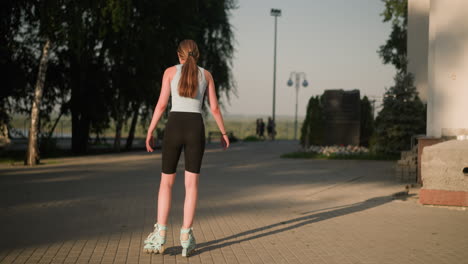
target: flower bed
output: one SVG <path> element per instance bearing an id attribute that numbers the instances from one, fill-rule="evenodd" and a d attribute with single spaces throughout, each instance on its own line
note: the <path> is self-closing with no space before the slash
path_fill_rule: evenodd
<path id="1" fill-rule="evenodd" d="M 309 147 L 300 149 L 303 152 L 314 153 L 321 154 L 327 156 L 334 155 L 332 154 L 339 155 L 347 155 L 360 154 L 369 153 L 369 149 L 365 147 L 361 146 L 351 146 L 353 145 L 341 146 L 336 145 L 328 146 L 321 146 L 313 145 Z"/>

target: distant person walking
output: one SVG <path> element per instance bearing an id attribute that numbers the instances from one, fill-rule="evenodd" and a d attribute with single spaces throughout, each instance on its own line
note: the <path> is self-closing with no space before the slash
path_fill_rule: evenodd
<path id="1" fill-rule="evenodd" d="M 264 141 L 265 137 L 264 135 L 265 129 L 265 123 L 264 123 L 262 118 L 260 118 L 259 121 L 259 139 L 263 139 Z"/>
<path id="2" fill-rule="evenodd" d="M 229 139 L 226 133 L 222 116 L 218 104 L 213 78 L 211 73 L 196 65 L 200 55 L 197 45 L 193 40 L 184 40 L 178 46 L 177 53 L 180 64 L 168 68 L 164 71 L 160 96 L 154 111 L 151 123 L 148 129 L 146 141 L 147 152 L 153 152 L 153 132 L 167 106 L 169 96 L 172 95 L 172 107 L 170 111 L 163 138 L 162 153 L 162 170 L 158 198 L 157 220 L 154 226 L 154 231 L 149 234 L 144 242 L 144 250 L 149 253 L 163 253 L 165 249 L 167 225 L 171 202 L 172 187 L 175 181 L 177 164 L 182 150 L 184 148 L 185 164 L 185 194 L 183 224 L 180 231 L 180 241 L 183 249 L 182 256 L 187 256 L 197 247 L 192 227 L 198 196 L 198 184 L 202 160 L 205 148 L 205 128 L 201 110 L 205 91 L 208 87 L 208 95 L 211 112 L 222 134 L 222 143 L 224 150 L 229 147 Z"/>
<path id="3" fill-rule="evenodd" d="M 259 137 L 260 137 L 260 118 L 257 118 L 256 121 L 256 136 Z"/>
<path id="4" fill-rule="evenodd" d="M 275 123 L 270 116 L 268 119 L 267 128 L 267 132 L 270 139 L 270 140 L 274 140 L 275 138 L 276 132 L 275 127 Z"/>

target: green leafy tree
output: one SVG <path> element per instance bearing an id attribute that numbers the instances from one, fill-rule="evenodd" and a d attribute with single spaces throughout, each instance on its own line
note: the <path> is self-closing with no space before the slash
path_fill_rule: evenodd
<path id="1" fill-rule="evenodd" d="M 395 78 L 395 85 L 387 90 L 384 95 L 383 108 L 379 113 L 376 119 L 375 128 L 375 137 L 376 143 L 373 147 L 373 151 L 390 154 L 396 154 L 403 150 L 408 150 L 410 147 L 410 140 L 413 135 L 422 134 L 425 132 L 426 124 L 426 108 L 419 97 L 416 89 L 413 84 L 413 77 L 410 73 L 398 72 Z"/>
<path id="2" fill-rule="evenodd" d="M 407 23 L 408 19 L 407 14 L 408 4 L 408 0 L 382 0 L 385 4 L 385 10 L 380 14 L 383 18 L 383 22 L 387 22 L 391 21 L 392 25 L 392 30 L 389 37 L 384 45 L 381 45 L 378 51 L 379 56 L 382 58 L 384 64 L 392 63 L 397 70 L 406 72 L 407 60 Z"/>
<path id="3" fill-rule="evenodd" d="M 48 63 L 47 83 L 44 87 L 40 109 L 39 128 L 50 123 L 50 135 L 62 115 L 71 114 L 72 124 L 72 152 L 83 153 L 87 151 L 90 133 L 100 134 L 109 127 L 112 120 L 116 125 L 116 138 L 120 138 L 122 127 L 131 119 L 127 147 L 131 145 L 138 119 L 143 126 L 152 112 L 159 96 L 161 79 L 164 69 L 177 63 L 176 49 L 179 42 L 186 38 L 195 39 L 202 50 L 201 65 L 214 73 L 218 97 L 236 90 L 231 74 L 231 68 L 233 35 L 229 21 L 229 11 L 235 7 L 235 0 L 178 1 L 174 0 L 162 1 L 145 0 L 137 1 L 128 0 L 74 1 L 69 0 L 49 1 L 6 0 L 2 5 L 0 21 L 1 40 L 0 47 L 0 68 L 10 77 L 0 93 L 0 122 L 7 123 L 11 114 L 15 112 L 26 113 L 30 111 L 35 80 L 44 38 L 49 37 L 53 45 Z M 59 118 L 51 121 L 51 113 L 60 108 Z M 121 149 L 117 142 L 116 148 Z"/>
<path id="4" fill-rule="evenodd" d="M 396 154 L 409 148 L 411 137 L 415 135 L 425 133 L 426 121 L 426 107 L 419 98 L 418 93 L 413 84 L 413 76 L 407 72 L 407 44 L 408 0 L 382 0 L 385 4 L 385 9 L 381 15 L 385 23 L 391 21 L 392 25 L 392 31 L 385 45 L 380 46 L 378 53 L 385 64 L 390 63 L 396 67 L 397 71 L 394 86 L 387 90 L 384 95 L 383 109 L 379 113 L 375 122 L 375 133 L 372 138 L 375 143 L 372 147 L 374 151 L 392 154 Z"/>
<path id="5" fill-rule="evenodd" d="M 0 96 L 0 100 L 3 106 L 0 110 L 0 122 L 4 125 L 9 123 L 11 113 L 17 112 L 30 115 L 31 124 L 29 131 L 29 140 L 27 154 L 25 161 L 28 165 L 33 165 L 39 162 L 38 140 L 41 130 L 41 120 L 48 121 L 42 117 L 48 116 L 55 103 L 55 99 L 51 98 L 57 91 L 54 86 L 45 83 L 46 70 L 49 65 L 49 58 L 48 54 L 52 52 L 50 48 L 57 39 L 57 30 L 60 26 L 55 19 L 59 17 L 60 4 L 56 1 L 23 1 L 3 1 L 0 22 L 0 29 L 2 37 L 0 66 L 2 71 L 8 78 Z"/>
<path id="6" fill-rule="evenodd" d="M 37 76 L 37 69 L 39 57 L 33 53 L 35 52 L 40 53 L 41 49 L 40 45 L 32 40 L 32 35 L 37 36 L 38 27 L 36 23 L 38 19 L 37 12 L 33 12 L 34 6 L 33 1 L 19 0 L 6 0 L 2 2 L 0 10 L 0 68 L 2 75 L 7 77 L 2 82 L 2 86 L 0 90 L 0 125 L 8 125 L 14 112 L 20 112 L 27 114 L 30 110 L 31 103 L 23 104 L 26 102 L 31 102 L 34 81 Z"/>

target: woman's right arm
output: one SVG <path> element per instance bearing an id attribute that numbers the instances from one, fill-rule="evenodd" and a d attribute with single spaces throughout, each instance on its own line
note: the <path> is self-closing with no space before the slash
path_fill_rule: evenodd
<path id="1" fill-rule="evenodd" d="M 222 136 L 224 149 L 228 148 L 230 144 L 229 139 L 226 132 L 221 112 L 219 107 L 217 98 L 216 93 L 214 81 L 212 76 L 210 72 L 205 70 L 205 76 L 207 81 L 208 89 L 208 94 L 210 109 L 213 116 L 217 124 L 220 131 L 223 135 Z"/>
<path id="2" fill-rule="evenodd" d="M 151 123 L 147 131 L 146 146 L 148 152 L 153 152 L 152 144 L 153 138 L 153 133 L 159 121 L 167 106 L 170 93 L 170 82 L 174 71 L 173 67 L 166 69 L 163 76 L 161 90 L 159 98 L 156 106 L 154 110 L 152 118 Z"/>

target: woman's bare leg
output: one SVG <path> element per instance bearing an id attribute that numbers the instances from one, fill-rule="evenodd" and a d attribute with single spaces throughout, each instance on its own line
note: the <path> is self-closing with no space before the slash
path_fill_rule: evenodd
<path id="1" fill-rule="evenodd" d="M 192 226 L 196 208 L 198 196 L 198 190 L 199 174 L 193 173 L 185 170 L 185 192 L 184 213 L 183 224 L 182 228 L 188 229 Z"/>
<path id="2" fill-rule="evenodd" d="M 158 206 L 157 223 L 161 225 L 167 225 L 169 213 L 171 207 L 172 187 L 175 181 L 176 173 L 172 174 L 168 174 L 162 173 L 161 178 L 160 186 L 158 196 Z M 163 233 L 160 235 L 165 235 L 165 231 L 160 231 Z"/>

